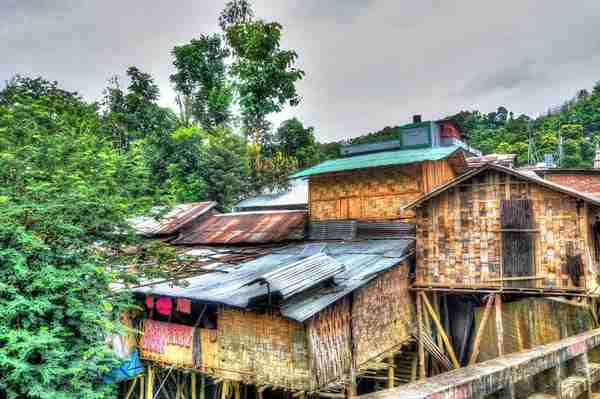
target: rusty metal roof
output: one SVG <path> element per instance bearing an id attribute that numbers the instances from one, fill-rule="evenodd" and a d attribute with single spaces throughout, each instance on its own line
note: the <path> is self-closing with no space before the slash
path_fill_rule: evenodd
<path id="1" fill-rule="evenodd" d="M 161 236 L 174 234 L 179 230 L 214 208 L 216 202 L 197 202 L 195 203 L 188 203 L 176 205 L 168 212 L 162 216 L 143 216 L 131 220 L 131 226 L 141 234 L 147 236 Z M 152 209 L 156 215 L 160 214 L 164 207 L 156 207 Z"/>
<path id="2" fill-rule="evenodd" d="M 304 239 L 308 213 L 304 211 L 263 211 L 261 212 L 245 212 L 211 215 L 188 230 L 183 232 L 180 237 L 173 241 L 174 244 L 198 245 L 203 244 L 254 244 L 279 242 Z"/>

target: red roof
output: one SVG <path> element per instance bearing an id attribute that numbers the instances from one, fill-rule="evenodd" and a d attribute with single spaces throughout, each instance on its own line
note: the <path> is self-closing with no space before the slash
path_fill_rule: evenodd
<path id="1" fill-rule="evenodd" d="M 188 230 L 184 230 L 178 239 L 172 242 L 176 244 L 217 244 L 268 243 L 304 239 L 307 217 L 307 211 L 265 211 L 263 212 L 247 212 L 223 214 L 215 214 L 196 224 Z"/>
<path id="2" fill-rule="evenodd" d="M 214 202 L 198 202 L 196 203 L 189 203 L 176 205 L 166 214 L 159 219 L 152 217 L 139 217 L 131 221 L 134 228 L 141 234 L 148 236 L 162 236 L 175 234 L 178 230 L 183 228 L 190 223 L 196 220 L 201 216 L 207 214 L 217 204 Z M 155 209 L 159 211 L 160 207 Z"/>

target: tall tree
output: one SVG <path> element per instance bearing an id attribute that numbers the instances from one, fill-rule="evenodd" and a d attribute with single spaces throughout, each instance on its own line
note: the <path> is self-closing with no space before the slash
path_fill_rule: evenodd
<path id="1" fill-rule="evenodd" d="M 298 166 L 301 168 L 309 167 L 321 161 L 321 157 L 320 149 L 316 140 L 313 127 L 305 128 L 303 124 L 296 117 L 282 122 L 275 135 L 275 139 L 276 147 L 284 154 L 289 157 L 295 157 L 298 161 Z"/>
<path id="2" fill-rule="evenodd" d="M 228 82 L 225 60 L 229 55 L 229 51 L 225 46 L 219 35 L 213 35 L 201 35 L 199 39 L 193 39 L 190 43 L 175 47 L 172 52 L 175 59 L 173 63 L 177 71 L 170 78 L 180 96 L 180 107 L 185 104 L 185 99 L 189 99 L 190 113 L 201 126 L 208 130 L 214 130 L 219 126 L 227 123 L 231 117 L 231 106 L 233 99 L 232 85 Z"/>
<path id="3" fill-rule="evenodd" d="M 104 120 L 112 139 L 121 150 L 128 151 L 131 142 L 152 135 L 163 135 L 173 130 L 177 123 L 175 115 L 171 110 L 160 107 L 157 102 L 160 96 L 159 88 L 152 77 L 147 73 L 140 71 L 136 66 L 132 66 L 127 69 L 126 74 L 129 80 L 129 84 L 126 92 L 122 89 L 118 77 L 114 77 L 109 80 L 109 85 L 106 89 L 103 102 L 104 110 Z"/>
<path id="4" fill-rule="evenodd" d="M 296 83 L 303 78 L 305 72 L 294 67 L 298 54 L 292 50 L 283 50 L 280 46 L 282 26 L 277 22 L 252 21 L 230 25 L 225 29 L 228 42 L 233 51 L 234 59 L 232 69 L 239 97 L 243 124 L 246 136 L 250 138 L 256 143 L 262 143 L 270 125 L 266 119 L 269 114 L 280 111 L 287 104 L 294 106 L 298 104 L 301 99 L 296 90 Z"/>
<path id="5" fill-rule="evenodd" d="M 231 0 L 233 1 L 228 1 L 224 9 L 219 16 L 219 24 L 223 31 L 226 31 L 229 26 L 239 24 L 243 24 L 251 22 L 254 16 L 254 13 L 250 2 L 246 0 Z"/>
<path id="6" fill-rule="evenodd" d="M 119 246 L 136 241 L 125 221 L 137 205 L 145 201 L 148 175 L 137 153 L 123 154 L 116 150 L 100 131 L 104 128 L 95 104 L 87 104 L 80 97 L 44 80 L 17 77 L 0 94 L 0 269 L 0 398 L 107 398 L 115 396 L 114 386 L 101 384 L 102 375 L 114 364 L 112 355 L 105 346 L 106 335 L 118 329 L 118 314 L 127 304 L 126 298 L 112 293 L 111 286 L 122 265 L 131 263 L 119 255 Z"/>

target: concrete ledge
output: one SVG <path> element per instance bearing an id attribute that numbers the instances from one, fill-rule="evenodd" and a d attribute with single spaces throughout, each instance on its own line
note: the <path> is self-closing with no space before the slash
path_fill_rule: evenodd
<path id="1" fill-rule="evenodd" d="M 582 355 L 586 355 L 587 351 L 600 346 L 600 329 L 596 329 L 546 345 L 539 346 L 530 350 L 509 355 L 445 373 L 430 378 L 426 380 L 405 385 L 392 389 L 377 392 L 361 396 L 362 399 L 449 399 L 482 398 L 505 388 L 514 383 L 536 375 L 543 371 L 557 366 L 569 360 Z"/>

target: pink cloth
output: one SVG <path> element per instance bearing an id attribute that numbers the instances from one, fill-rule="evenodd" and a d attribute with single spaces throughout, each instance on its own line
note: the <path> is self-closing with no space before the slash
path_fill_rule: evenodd
<path id="1" fill-rule="evenodd" d="M 154 306 L 154 298 L 150 296 L 148 296 L 145 303 L 147 308 L 150 309 L 152 309 Z"/>
<path id="2" fill-rule="evenodd" d="M 171 315 L 172 309 L 172 302 L 171 298 L 165 297 L 161 297 L 156 300 L 156 304 L 155 305 L 156 309 L 159 314 L 167 316 Z"/>
<path id="3" fill-rule="evenodd" d="M 177 311 L 181 313 L 190 314 L 191 312 L 191 300 L 182 298 L 177 298 Z"/>

